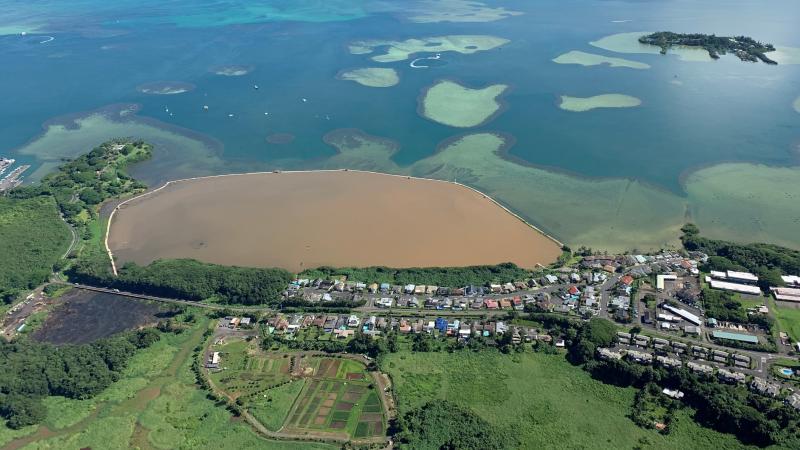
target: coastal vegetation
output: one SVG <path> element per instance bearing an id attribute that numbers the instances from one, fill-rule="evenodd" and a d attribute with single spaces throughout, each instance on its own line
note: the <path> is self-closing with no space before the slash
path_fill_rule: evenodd
<path id="1" fill-rule="evenodd" d="M 800 273 L 800 251 L 772 244 L 756 243 L 744 244 L 706 238 L 701 236 L 699 228 L 693 224 L 687 224 L 682 228 L 683 234 L 681 239 L 686 250 L 702 251 L 710 256 L 706 265 L 709 270 L 739 270 L 752 272 L 759 277 L 759 286 L 767 292 L 770 286 L 779 286 L 783 285 L 780 274 L 795 274 Z"/>
<path id="2" fill-rule="evenodd" d="M 67 159 L 75 158 L 101 143 L 113 140 L 123 136 L 134 136 L 145 142 L 158 143 L 159 147 L 170 148 L 169 152 L 158 152 L 148 164 L 148 169 L 141 181 L 156 182 L 166 177 L 172 179 L 223 170 L 224 165 L 217 153 L 218 148 L 213 141 L 203 139 L 187 130 L 182 130 L 173 126 L 168 127 L 163 123 L 151 118 L 145 119 L 136 116 L 139 106 L 134 104 L 119 104 L 82 113 L 59 117 L 45 124 L 43 133 L 38 137 L 18 150 L 19 154 L 34 157 L 42 164 L 31 174 L 26 177 L 28 181 L 35 182 L 57 169 Z M 248 170 L 254 167 L 250 164 Z"/>
<path id="3" fill-rule="evenodd" d="M 37 183 L 17 188 L 10 192 L 10 196 L 17 199 L 54 199 L 62 217 L 71 226 L 74 237 L 71 245 L 68 263 L 77 259 L 93 261 L 107 257 L 101 244 L 102 234 L 99 210 L 101 204 L 109 199 L 133 195 L 146 189 L 146 185 L 130 177 L 126 171 L 128 165 L 150 158 L 152 154 L 152 147 L 142 141 L 117 139 L 107 142 L 76 158 L 62 164 L 57 170 L 43 178 Z"/>
<path id="4" fill-rule="evenodd" d="M 639 38 L 652 32 L 649 31 L 641 31 L 637 32 L 631 32 L 619 33 L 603 37 L 588 44 L 602 49 L 619 53 L 627 53 L 660 54 L 660 48 L 639 42 Z M 675 54 L 681 61 L 700 62 L 708 62 L 712 61 L 707 51 L 699 47 L 676 46 L 671 48 L 669 54 Z"/>
<path id="5" fill-rule="evenodd" d="M 404 285 L 408 284 L 427 285 L 446 287 L 463 287 L 467 285 L 485 286 L 490 283 L 503 283 L 517 281 L 528 277 L 530 272 L 511 263 L 493 265 L 461 267 L 399 268 L 376 267 L 356 268 L 343 268 L 321 267 L 304 271 L 299 274 L 300 278 L 323 279 L 330 279 L 345 276 L 350 280 L 356 280 L 366 283 L 388 283 L 392 285 Z"/>
<path id="6" fill-rule="evenodd" d="M 501 112 L 502 104 L 497 100 L 506 90 L 509 86 L 501 84 L 493 85 L 478 89 L 472 89 L 449 80 L 445 80 L 437 83 L 426 90 L 420 99 L 419 111 L 423 117 L 448 126 L 464 128 L 482 125 Z"/>
<path id="7" fill-rule="evenodd" d="M 149 295 L 198 301 L 207 300 L 228 304 L 255 305 L 274 304 L 279 301 L 281 293 L 291 279 L 291 275 L 283 269 L 267 269 L 226 266 L 205 263 L 190 259 L 158 260 L 146 266 L 141 266 L 131 263 L 123 265 L 116 277 L 111 273 L 107 258 L 103 255 L 89 260 L 80 260 L 66 272 L 71 279 L 86 284 L 115 288 L 129 292 Z"/>
<path id="8" fill-rule="evenodd" d="M 562 95 L 559 107 L 564 110 L 575 112 L 583 112 L 592 110 L 598 108 L 626 108 L 635 107 L 641 105 L 641 100 L 632 96 L 621 94 L 604 94 L 585 98 Z"/>
<path id="9" fill-rule="evenodd" d="M 59 217 L 55 201 L 48 197 L 40 197 L 23 199 L 0 197 L 0 262 L 0 303 L 13 301 L 21 290 L 31 289 L 46 281 L 54 271 L 60 267 L 59 260 L 69 246 L 70 230 Z"/>
<path id="10" fill-rule="evenodd" d="M 452 51 L 464 54 L 471 54 L 481 51 L 490 50 L 507 44 L 509 40 L 497 37 L 484 35 L 450 35 L 444 36 L 408 39 L 403 41 L 385 40 L 371 40 L 357 41 L 350 44 L 349 49 L 351 54 L 372 54 L 378 47 L 383 49 L 384 53 L 372 56 L 373 61 L 384 63 L 403 61 L 418 53 L 439 53 Z"/>
<path id="11" fill-rule="evenodd" d="M 700 47 L 706 50 L 712 59 L 718 59 L 730 51 L 743 61 L 754 62 L 761 61 L 768 64 L 777 64 L 777 62 L 767 57 L 765 53 L 775 51 L 775 47 L 771 44 L 757 41 L 749 37 L 743 36 L 728 37 L 695 33 L 688 34 L 669 32 L 658 32 L 639 37 L 639 42 L 660 47 L 660 54 L 666 54 L 668 50 L 674 46 Z"/>
<path id="12" fill-rule="evenodd" d="M 338 75 L 338 79 L 353 81 L 368 87 L 389 87 L 397 85 L 400 79 L 396 70 L 392 68 L 359 68 L 343 72 Z"/>
<path id="13" fill-rule="evenodd" d="M 558 64 L 576 64 L 584 66 L 588 66 L 607 65 L 612 68 L 621 67 L 635 69 L 649 69 L 651 65 L 635 61 L 624 59 L 589 53 L 574 50 L 558 56 L 552 60 Z"/>

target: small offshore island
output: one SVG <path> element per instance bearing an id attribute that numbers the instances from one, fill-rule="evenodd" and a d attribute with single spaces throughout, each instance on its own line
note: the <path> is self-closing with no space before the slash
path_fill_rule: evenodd
<path id="1" fill-rule="evenodd" d="M 777 65 L 777 62 L 767 57 L 765 53 L 775 51 L 775 47 L 771 44 L 760 42 L 746 36 L 726 37 L 696 33 L 686 34 L 670 32 L 658 32 L 643 36 L 638 39 L 640 43 L 657 46 L 661 48 L 660 54 L 665 54 L 673 46 L 701 47 L 707 51 L 712 59 L 718 59 L 729 51 L 733 53 L 742 61 L 753 62 L 761 61 L 768 64 Z"/>

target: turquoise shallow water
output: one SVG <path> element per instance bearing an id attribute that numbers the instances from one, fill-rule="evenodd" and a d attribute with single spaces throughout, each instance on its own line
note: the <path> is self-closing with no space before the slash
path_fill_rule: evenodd
<path id="1" fill-rule="evenodd" d="M 711 63 L 684 62 L 673 56 L 613 53 L 590 46 L 588 42 L 614 33 L 662 29 L 748 35 L 779 45 L 800 47 L 796 26 L 800 6 L 797 2 L 719 1 L 536 1 L 487 2 L 489 7 L 501 7 L 525 13 L 491 22 L 414 23 L 408 10 L 431 3 L 358 0 L 204 1 L 18 1 L 0 0 L 1 28 L 30 30 L 27 35 L 0 35 L 0 152 L 38 165 L 36 158 L 15 152 L 41 132 L 41 124 L 53 118 L 118 103 L 141 104 L 140 116 L 192 131 L 209 140 L 223 163 L 211 167 L 210 172 L 281 166 L 286 160 L 305 161 L 311 167 L 335 152 L 321 137 L 338 128 L 356 128 L 400 143 L 393 160 L 406 166 L 433 154 L 439 144 L 465 131 L 433 123 L 417 115 L 417 96 L 438 79 L 451 78 L 473 87 L 503 82 L 513 87 L 504 98 L 508 108 L 495 120 L 472 131 L 499 131 L 515 138 L 509 154 L 527 163 L 584 177 L 637 179 L 682 196 L 681 180 L 692 170 L 722 162 L 746 161 L 782 166 L 796 165 L 799 158 L 800 116 L 791 106 L 800 93 L 800 65 L 748 64 L 730 56 Z M 371 62 L 368 55 L 350 55 L 347 44 L 360 39 L 402 39 L 451 34 L 486 34 L 510 39 L 508 46 L 470 55 L 444 53 L 436 68 L 411 69 L 407 61 L 385 64 Z M 557 108 L 560 95 L 586 97 L 606 93 L 621 93 L 641 98 L 641 107 L 574 113 Z M 401 74 L 398 86 L 376 90 L 336 79 L 341 69 L 370 66 L 393 67 Z M 645 62 L 652 67 L 646 70 L 554 64 L 551 59 L 572 49 Z M 136 90 L 139 85 L 164 81 L 188 83 L 195 89 L 179 95 L 148 95 Z M 152 180 L 169 179 L 173 166 L 144 165 Z M 252 69 L 244 76 L 221 76 L 212 72 L 230 64 Z M 269 144 L 265 137 L 278 133 L 292 134 L 296 138 L 287 144 Z"/>

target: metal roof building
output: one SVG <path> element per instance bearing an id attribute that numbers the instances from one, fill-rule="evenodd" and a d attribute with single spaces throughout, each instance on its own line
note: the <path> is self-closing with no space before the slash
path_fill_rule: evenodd
<path id="1" fill-rule="evenodd" d="M 750 335 L 738 333 L 734 333 L 715 330 L 712 334 L 713 337 L 717 339 L 723 339 L 756 344 L 758 344 L 758 340 L 757 336 Z"/>

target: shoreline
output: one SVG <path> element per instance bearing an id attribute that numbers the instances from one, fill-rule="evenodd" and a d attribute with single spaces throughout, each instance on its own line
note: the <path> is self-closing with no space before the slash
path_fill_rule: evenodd
<path id="1" fill-rule="evenodd" d="M 193 177 L 168 181 L 159 187 L 145 192 L 120 202 L 111 212 L 107 221 L 104 240 L 104 247 L 111 264 L 114 276 L 118 275 L 116 263 L 114 259 L 114 255 L 109 246 L 110 231 L 115 214 L 126 204 L 146 197 L 156 193 L 174 184 L 182 182 L 228 177 L 274 174 L 326 173 L 339 172 L 352 172 L 396 177 L 401 178 L 452 184 L 462 187 L 482 196 L 510 215 L 555 244 L 561 249 L 565 245 L 551 235 L 526 220 L 490 196 L 474 188 L 455 181 L 450 181 L 406 175 L 391 174 L 382 172 L 353 169 L 319 169 L 315 170 L 265 171 L 242 173 L 235 173 Z"/>

